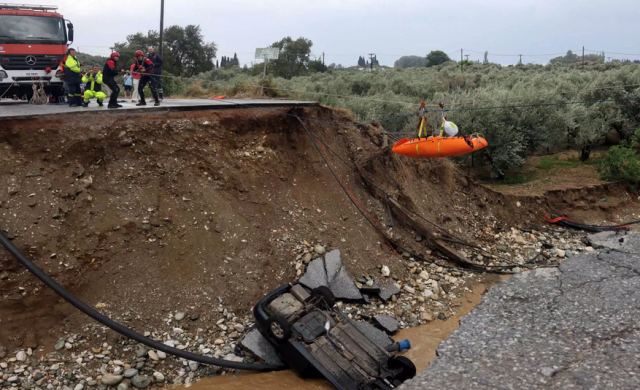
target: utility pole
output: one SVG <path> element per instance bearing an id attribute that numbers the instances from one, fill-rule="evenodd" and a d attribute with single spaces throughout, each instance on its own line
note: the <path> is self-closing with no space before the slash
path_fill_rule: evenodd
<path id="1" fill-rule="evenodd" d="M 522 54 L 519 54 L 519 60 L 518 65 L 522 65 L 523 64 L 522 61 Z"/>
<path id="2" fill-rule="evenodd" d="M 160 39 L 159 48 L 159 52 L 160 58 L 164 58 L 163 51 L 163 44 L 164 16 L 164 0 L 161 0 L 161 5 L 160 22 L 159 41 Z"/>
<path id="3" fill-rule="evenodd" d="M 373 58 L 375 57 L 375 53 L 370 53 L 368 54 L 370 58 L 370 68 L 372 72 L 373 70 Z"/>
<path id="4" fill-rule="evenodd" d="M 461 47 L 460 51 L 461 55 L 460 53 L 460 67 L 462 73 L 463 71 L 463 50 Z"/>
<path id="5" fill-rule="evenodd" d="M 325 54 L 326 53 L 322 52 L 322 63 L 324 67 L 325 64 Z"/>
<path id="6" fill-rule="evenodd" d="M 469 56 L 467 53 L 465 56 L 465 61 L 468 62 L 469 60 L 468 61 Z"/>

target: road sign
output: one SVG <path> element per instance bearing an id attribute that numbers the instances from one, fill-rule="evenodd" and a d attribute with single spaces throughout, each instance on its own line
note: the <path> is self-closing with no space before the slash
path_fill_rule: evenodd
<path id="1" fill-rule="evenodd" d="M 258 59 L 269 60 L 273 60 L 278 59 L 279 55 L 279 48 L 269 47 L 267 48 L 256 48 L 255 54 L 255 58 Z"/>

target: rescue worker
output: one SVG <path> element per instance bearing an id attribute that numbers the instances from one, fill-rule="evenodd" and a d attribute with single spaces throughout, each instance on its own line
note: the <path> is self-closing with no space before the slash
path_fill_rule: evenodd
<path id="1" fill-rule="evenodd" d="M 64 66 L 64 76 L 68 91 L 68 102 L 70 107 L 78 107 L 82 105 L 81 90 L 81 67 L 79 62 L 76 57 L 76 50 L 72 48 L 68 48 L 67 55 Z"/>
<path id="2" fill-rule="evenodd" d="M 418 129 L 417 127 L 418 133 L 418 138 L 427 137 L 427 126 L 428 122 L 426 114 L 426 101 L 423 99 L 421 99 L 418 114 L 419 120 Z"/>
<path id="3" fill-rule="evenodd" d="M 154 64 L 153 71 L 153 78 L 155 82 L 156 86 L 157 94 L 161 102 L 163 99 L 162 76 L 163 64 L 163 60 L 158 53 L 155 52 L 155 48 L 153 46 L 149 46 L 147 56 Z"/>
<path id="4" fill-rule="evenodd" d="M 89 103 L 92 98 L 96 98 L 98 105 L 102 107 L 104 99 L 106 98 L 106 94 L 102 91 L 103 77 L 103 73 L 99 69 L 99 67 L 95 66 L 87 73 L 82 77 L 82 81 L 85 85 L 84 94 L 84 99 L 83 106 L 88 107 Z"/>
<path id="5" fill-rule="evenodd" d="M 119 95 L 120 89 L 118 85 L 115 80 L 115 78 L 119 73 L 117 62 L 120 56 L 119 52 L 112 52 L 109 58 L 105 63 L 102 71 L 104 83 L 111 89 L 111 94 L 107 108 L 111 109 L 119 108 L 123 106 L 117 103 L 117 99 Z"/>
<path id="6" fill-rule="evenodd" d="M 144 54 L 141 49 L 135 52 L 135 70 L 142 74 L 138 88 L 138 93 L 140 98 L 136 106 L 146 106 L 144 91 L 145 86 L 149 84 L 153 97 L 155 101 L 154 106 L 159 106 L 160 103 L 153 76 L 154 63 L 148 58 Z"/>

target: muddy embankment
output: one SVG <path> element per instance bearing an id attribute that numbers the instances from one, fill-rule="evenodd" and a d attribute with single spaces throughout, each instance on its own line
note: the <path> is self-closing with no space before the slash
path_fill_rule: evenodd
<path id="1" fill-rule="evenodd" d="M 82 114 L 27 120 L 4 120 L 0 126 L 0 205 L 0 228 L 41 267 L 81 298 L 134 328 L 165 338 L 175 325 L 175 311 L 188 314 L 179 329 L 195 339 L 189 348 L 198 345 L 228 354 L 251 319 L 250 308 L 263 293 L 300 275 L 316 247 L 341 250 L 344 263 L 352 274 L 380 277 L 380 266 L 390 267 L 390 277 L 403 288 L 403 297 L 385 308 L 407 327 L 451 316 L 472 272 L 449 268 L 453 264 L 439 256 L 425 232 L 415 227 L 415 220 L 431 232 L 446 232 L 482 248 L 484 255 L 447 243 L 458 253 L 479 264 L 520 265 L 539 248 L 539 264 L 555 261 L 553 247 L 578 245 L 578 238 L 540 226 L 545 209 L 573 204 L 573 193 L 526 199 L 505 196 L 478 185 L 447 160 L 411 160 L 388 153 L 382 128 L 356 123 L 347 113 L 318 106 L 294 111 L 282 108 L 116 115 Z M 106 348 L 122 360 L 141 359 L 122 338 L 97 326 L 62 302 L 3 251 L 0 255 L 0 348 L 10 354 L 17 349 L 32 348 L 40 358 L 50 353 L 86 356 L 104 355 Z M 389 207 L 388 197 L 414 213 L 412 224 Z M 100 367 L 88 361 L 89 373 L 79 374 L 76 384 L 98 378 Z M 165 370 L 176 375 L 166 381 L 186 381 L 179 362 Z M 598 197 L 598 193 L 578 194 L 575 209 Z M 51 351 L 65 334 L 71 339 L 69 350 Z M 149 362 L 154 370 L 171 363 Z M 208 373 L 192 368 L 191 377 Z M 419 263 L 411 254 L 418 254 L 425 260 Z M 399 246 L 388 245 L 391 237 Z"/>

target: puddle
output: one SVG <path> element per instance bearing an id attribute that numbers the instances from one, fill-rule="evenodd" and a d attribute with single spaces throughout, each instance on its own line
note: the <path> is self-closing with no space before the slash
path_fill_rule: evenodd
<path id="1" fill-rule="evenodd" d="M 436 349 L 439 344 L 458 328 L 460 318 L 470 312 L 480 301 L 483 295 L 490 286 L 506 278 L 499 276 L 488 276 L 483 280 L 470 286 L 471 291 L 467 293 L 460 299 L 456 314 L 445 321 L 437 320 L 418 327 L 400 330 L 394 337 L 396 340 L 407 339 L 411 340 L 412 348 L 404 355 L 411 359 L 419 372 L 426 368 L 431 361 L 436 357 Z M 213 389 L 220 390 L 260 390 L 285 389 L 283 388 L 312 390 L 321 389 L 333 389 L 331 385 L 323 379 L 303 379 L 290 370 L 276 372 L 264 373 L 246 373 L 232 374 L 202 379 L 188 388 L 193 390 L 209 390 Z M 185 389 L 187 386 L 174 386 L 170 389 Z"/>

